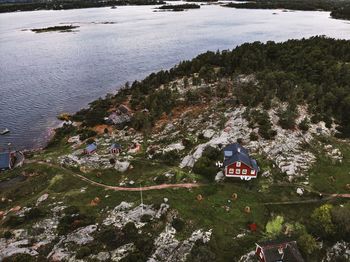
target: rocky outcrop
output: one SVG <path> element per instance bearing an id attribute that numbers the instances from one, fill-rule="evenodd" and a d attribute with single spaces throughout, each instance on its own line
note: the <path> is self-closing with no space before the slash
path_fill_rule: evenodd
<path id="1" fill-rule="evenodd" d="M 247 121 L 244 116 L 245 106 L 240 106 L 225 114 L 227 120 L 223 129 L 215 133 L 208 142 L 200 144 L 193 149 L 191 153 L 185 156 L 182 160 L 179 166 L 183 168 L 187 167 L 192 168 L 197 160 L 202 156 L 204 149 L 208 146 L 217 147 L 220 145 L 225 145 L 236 142 L 239 138 L 244 142 L 245 146 L 253 153 L 258 153 L 275 163 L 276 166 L 291 179 L 296 176 L 304 176 L 316 160 L 315 156 L 312 152 L 305 150 L 304 145 L 311 142 L 321 126 L 325 134 L 332 134 L 336 131 L 332 129 L 327 129 L 321 122 L 317 124 L 311 124 L 309 131 L 305 132 L 297 129 L 293 130 L 282 129 L 278 124 L 278 120 L 277 109 L 272 109 L 268 111 L 271 121 L 273 129 L 277 131 L 277 135 L 271 140 L 260 138 L 256 141 L 251 141 L 249 135 L 252 131 L 257 132 L 257 130 L 250 128 Z M 328 148 L 330 156 L 334 159 L 341 161 L 342 156 L 339 150 L 332 148 Z M 297 119 L 297 123 L 308 116 L 305 107 L 299 107 L 299 116 Z"/>
<path id="2" fill-rule="evenodd" d="M 350 261 L 350 243 L 344 242 L 346 241 L 340 241 L 342 242 L 338 242 L 330 248 L 327 251 L 326 255 L 322 261 L 324 262 L 341 261 Z"/>
<path id="3" fill-rule="evenodd" d="M 144 215 L 148 215 L 151 219 L 158 218 L 168 210 L 169 205 L 164 203 L 160 206 L 159 210 L 155 210 L 152 205 L 141 204 L 133 208 L 134 203 L 121 202 L 121 203 L 108 213 L 107 218 L 103 220 L 103 225 L 112 225 L 116 227 L 120 228 L 124 227 L 127 223 L 131 222 L 134 223 L 137 228 L 143 227 L 146 223 L 141 221 L 141 219 Z"/>
<path id="4" fill-rule="evenodd" d="M 176 231 L 171 225 L 167 225 L 165 229 L 158 237 L 155 241 L 154 246 L 155 244 L 155 251 L 152 255 L 148 260 L 148 262 L 174 261 L 186 261 L 186 257 L 190 252 L 194 245 L 197 240 L 201 240 L 204 244 L 205 243 L 209 242 L 211 237 L 212 231 L 210 230 L 208 231 L 198 230 L 192 233 L 192 235 L 187 239 L 181 242 L 175 238 Z"/>

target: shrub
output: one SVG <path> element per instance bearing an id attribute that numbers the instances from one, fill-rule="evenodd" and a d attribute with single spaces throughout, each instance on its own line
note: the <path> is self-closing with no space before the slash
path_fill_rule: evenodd
<path id="1" fill-rule="evenodd" d="M 30 209 L 25 215 L 26 220 L 32 220 L 40 218 L 44 216 L 45 214 L 45 212 L 40 209 L 36 207 L 34 207 Z"/>
<path id="2" fill-rule="evenodd" d="M 331 212 L 332 212 L 333 206 L 329 204 L 325 204 L 314 210 L 311 216 L 311 220 L 315 233 L 321 236 L 326 237 L 332 236 L 335 232 L 335 225 L 333 224 Z"/>
<path id="3" fill-rule="evenodd" d="M 101 229 L 96 236 L 96 239 L 100 242 L 110 247 L 116 248 L 121 245 L 123 244 L 124 233 L 123 233 L 120 231 L 117 232 L 116 229 L 115 229 L 111 227 L 109 227 Z"/>
<path id="4" fill-rule="evenodd" d="M 250 140 L 253 141 L 257 141 L 258 139 L 258 134 L 254 132 L 251 132 L 250 135 Z"/>
<path id="5" fill-rule="evenodd" d="M 76 256 L 74 256 L 78 259 L 83 259 L 85 257 L 89 256 L 91 253 L 91 251 L 89 247 L 84 246 L 84 247 L 79 248 L 76 253 Z"/>
<path id="6" fill-rule="evenodd" d="M 134 243 L 136 247 L 140 252 L 142 254 L 147 257 L 150 255 L 154 247 L 152 238 L 145 234 L 142 234 L 136 239 Z"/>
<path id="7" fill-rule="evenodd" d="M 5 225 L 10 227 L 13 228 L 11 227 L 16 227 L 24 223 L 25 222 L 25 218 L 23 217 L 19 217 L 15 215 L 10 215 L 5 221 L 4 223 Z"/>
<path id="8" fill-rule="evenodd" d="M 203 193 L 206 197 L 207 196 L 213 195 L 218 192 L 218 185 L 210 185 L 203 187 Z"/>
<path id="9" fill-rule="evenodd" d="M 3 233 L 3 237 L 6 239 L 10 239 L 13 235 L 10 231 L 6 231 Z"/>
<path id="10" fill-rule="evenodd" d="M 298 247 L 301 249 L 302 253 L 309 255 L 313 253 L 317 248 L 317 244 L 315 239 L 312 235 L 305 233 L 299 237 L 297 243 L 298 243 Z"/>
<path id="11" fill-rule="evenodd" d="M 308 131 L 310 124 L 309 126 L 309 122 L 308 118 L 304 118 L 299 124 L 298 126 L 300 130 L 304 131 Z"/>
<path id="12" fill-rule="evenodd" d="M 214 251 L 212 245 L 216 245 L 212 243 L 215 241 L 211 239 L 209 243 L 209 245 L 202 242 L 202 240 L 197 240 L 190 253 L 187 258 L 187 261 L 195 262 L 210 261 L 216 261 L 216 256 Z"/>
<path id="13" fill-rule="evenodd" d="M 185 225 L 185 223 L 182 219 L 178 218 L 174 218 L 172 222 L 172 226 L 178 231 L 182 231 Z"/>
<path id="14" fill-rule="evenodd" d="M 286 110 L 279 113 L 279 122 L 278 122 L 280 126 L 284 129 L 293 129 L 295 126 L 295 120 L 297 115 L 296 114 L 292 107 L 288 106 Z"/>
<path id="15" fill-rule="evenodd" d="M 98 134 L 94 131 L 89 129 L 81 129 L 83 130 L 79 131 L 79 137 L 80 141 L 83 141 L 89 138 L 96 136 Z"/>
<path id="16" fill-rule="evenodd" d="M 183 147 L 184 145 L 186 149 L 188 149 L 192 147 L 193 146 L 193 142 L 189 139 L 186 138 L 182 139 L 182 141 Z"/>
<path id="17" fill-rule="evenodd" d="M 86 142 L 87 146 L 88 145 L 95 143 L 95 140 L 93 138 L 89 138 Z"/>
<path id="18" fill-rule="evenodd" d="M 348 204 L 349 205 L 345 205 L 342 207 L 334 207 L 331 211 L 332 220 L 336 226 L 337 230 L 337 237 L 346 241 L 350 241 L 350 205 Z"/>
<path id="19" fill-rule="evenodd" d="M 221 158 L 221 154 L 220 150 L 217 149 L 213 147 L 209 146 L 207 146 L 204 150 L 202 156 L 205 157 L 206 157 L 211 160 L 219 160 Z"/>
<path id="20" fill-rule="evenodd" d="M 152 216 L 148 214 L 144 214 L 140 219 L 140 221 L 144 223 L 147 222 L 151 221 L 152 217 Z"/>
<path id="21" fill-rule="evenodd" d="M 284 218 L 281 216 L 276 216 L 273 220 L 269 221 L 266 225 L 266 233 L 270 236 L 276 236 L 280 234 L 282 230 L 282 226 L 284 221 Z"/>
<path id="22" fill-rule="evenodd" d="M 200 140 L 204 140 L 205 138 L 203 133 L 200 133 L 198 136 L 199 141 Z"/>
<path id="23" fill-rule="evenodd" d="M 46 148 L 48 148 L 56 146 L 61 142 L 63 138 L 64 138 L 68 135 L 73 133 L 76 129 L 73 125 L 67 124 L 63 124 L 63 125 L 61 128 L 55 129 L 55 133 L 53 137 L 48 144 Z"/>
<path id="24" fill-rule="evenodd" d="M 125 235 L 125 240 L 128 242 L 132 242 L 136 239 L 138 238 L 138 231 L 134 223 L 132 222 L 130 222 L 126 224 L 122 230 L 122 231 Z"/>
<path id="25" fill-rule="evenodd" d="M 215 165 L 215 161 L 203 156 L 194 164 L 193 171 L 193 172 L 201 175 L 207 178 L 208 180 L 213 181 L 215 177 L 218 170 L 218 169 Z"/>
<path id="26" fill-rule="evenodd" d="M 95 223 L 95 218 L 91 216 L 83 214 L 80 212 L 79 208 L 78 208 L 74 206 L 71 206 L 65 209 L 65 215 L 60 219 L 58 227 L 58 231 L 60 235 L 67 234 L 67 233 L 76 229 L 80 227 L 89 225 Z"/>
<path id="27" fill-rule="evenodd" d="M 180 157 L 179 153 L 175 150 L 172 150 L 167 152 L 155 155 L 155 157 L 161 160 L 166 164 L 171 165 L 173 165 L 175 161 L 176 162 L 179 161 Z"/>

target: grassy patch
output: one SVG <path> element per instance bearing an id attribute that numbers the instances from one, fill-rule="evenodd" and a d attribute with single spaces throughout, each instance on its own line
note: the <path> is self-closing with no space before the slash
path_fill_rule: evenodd
<path id="1" fill-rule="evenodd" d="M 333 145 L 335 148 L 339 148 L 343 155 L 343 159 L 342 163 L 336 162 L 338 163 L 333 162 L 331 158 L 326 155 L 323 149 L 319 147 L 314 148 L 318 151 L 314 153 L 317 157 L 317 161 L 314 165 L 310 172 L 310 183 L 313 188 L 321 192 L 328 193 L 350 193 L 350 190 L 345 186 L 350 183 L 350 146 L 346 143 L 334 139 L 330 139 L 329 143 Z"/>

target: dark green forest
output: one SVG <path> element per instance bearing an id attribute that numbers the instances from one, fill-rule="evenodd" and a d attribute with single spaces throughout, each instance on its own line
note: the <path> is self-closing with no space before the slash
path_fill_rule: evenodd
<path id="1" fill-rule="evenodd" d="M 259 84 L 249 83 L 243 88 L 236 90 L 238 102 L 252 108 L 261 104 L 267 109 L 271 106 L 271 99 L 289 102 L 289 110 L 295 110 L 297 104 L 306 104 L 313 115 L 310 121 L 317 122 L 323 120 L 329 127 L 335 121 L 339 126 L 340 137 L 350 137 L 350 41 L 344 40 L 336 40 L 319 36 L 308 39 L 292 40 L 281 43 L 277 43 L 270 41 L 266 43 L 257 42 L 244 44 L 231 50 L 213 52 L 209 51 L 196 57 L 190 61 L 184 61 L 169 70 L 153 73 L 141 81 L 135 81 L 131 86 L 127 85 L 119 91 L 117 95 L 98 100 L 90 104 L 90 108 L 81 110 L 73 118 L 78 121 L 82 121 L 89 126 L 103 122 L 109 108 L 130 98 L 130 106 L 137 111 L 147 108 L 150 113 L 135 113 L 132 125 L 138 129 L 146 128 L 153 124 L 163 113 L 170 114 L 172 109 L 177 106 L 200 103 L 215 96 L 219 99 L 224 99 L 229 87 L 219 79 L 227 78 L 233 80 L 240 74 L 254 74 Z M 168 85 L 172 80 L 184 77 L 186 84 L 191 76 L 193 85 L 200 79 L 208 83 L 218 82 L 215 92 L 204 89 L 201 94 L 188 91 L 185 101 L 179 101 L 177 92 L 170 88 Z M 286 112 L 282 112 L 283 119 L 288 119 Z M 159 85 L 165 85 L 164 89 L 159 89 Z M 194 73 L 199 73 L 197 77 L 192 77 Z M 294 112 L 290 112 L 291 117 Z"/>
<path id="2" fill-rule="evenodd" d="M 136 5 L 152 5 L 165 4 L 165 2 L 161 0 L 108 0 L 104 1 L 94 0 L 56 0 L 52 1 L 43 1 L 23 3 L 6 3 L 0 4 L 0 13 L 7 12 L 23 11 L 44 10 L 59 10 L 72 9 L 87 8 L 98 7 L 113 6 Z"/>
<path id="3" fill-rule="evenodd" d="M 283 0 L 250 0 L 240 3 L 229 3 L 223 6 L 237 8 L 260 9 L 281 9 L 300 10 L 309 11 L 316 10 L 331 11 L 331 17 L 339 19 L 350 19 L 350 1 L 344 0 Z"/>
<path id="4" fill-rule="evenodd" d="M 179 11 L 183 11 L 187 9 L 199 9 L 200 7 L 200 5 L 194 4 L 181 4 L 177 5 L 163 5 L 158 8 L 158 9 L 163 10 Z"/>

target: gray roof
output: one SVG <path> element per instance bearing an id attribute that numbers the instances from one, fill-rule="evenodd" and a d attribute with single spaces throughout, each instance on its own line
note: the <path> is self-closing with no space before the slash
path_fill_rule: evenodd
<path id="1" fill-rule="evenodd" d="M 247 150 L 237 143 L 236 143 L 228 145 L 224 149 L 224 166 L 227 166 L 237 161 L 242 162 L 258 172 L 259 170 L 256 160 L 252 159 L 249 155 Z"/>
<path id="2" fill-rule="evenodd" d="M 9 169 L 10 167 L 10 153 L 8 152 L 1 152 L 0 155 L 0 170 L 3 169 Z"/>
<path id="3" fill-rule="evenodd" d="M 265 257 L 266 262 L 275 262 L 279 261 L 288 262 L 304 262 L 304 260 L 299 251 L 296 241 L 283 242 L 273 241 L 274 242 L 269 242 L 262 244 L 258 245 L 261 247 Z M 279 253 L 279 249 L 283 250 L 283 252 Z"/>
<path id="4" fill-rule="evenodd" d="M 114 143 L 111 145 L 111 149 L 121 149 L 122 147 L 120 144 Z"/>
<path id="5" fill-rule="evenodd" d="M 96 150 L 97 149 L 97 145 L 95 143 L 91 143 L 93 144 L 89 144 L 86 148 L 87 153 L 88 152 L 92 152 Z"/>

